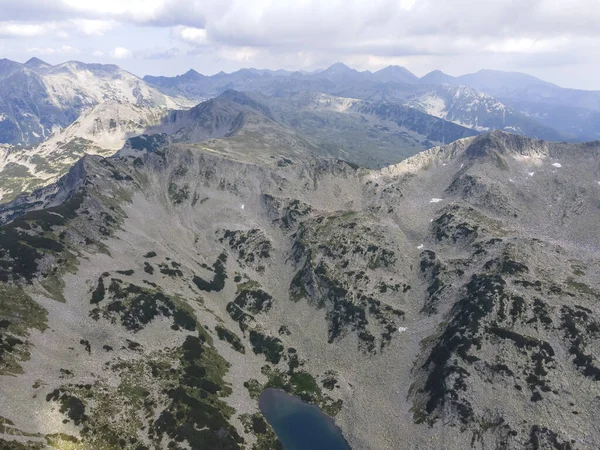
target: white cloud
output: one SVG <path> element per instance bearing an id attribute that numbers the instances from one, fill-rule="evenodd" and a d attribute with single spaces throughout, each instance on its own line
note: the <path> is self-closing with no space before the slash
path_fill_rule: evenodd
<path id="1" fill-rule="evenodd" d="M 92 51 L 92 56 L 97 57 L 102 57 L 104 54 L 104 52 L 99 50 L 96 50 Z"/>
<path id="2" fill-rule="evenodd" d="M 31 53 L 45 55 L 63 55 L 76 54 L 80 52 L 79 49 L 73 47 L 68 45 L 65 45 L 58 48 L 53 48 L 49 47 L 43 48 L 32 48 L 28 49 L 28 52 Z"/>
<path id="3" fill-rule="evenodd" d="M 138 59 L 170 59 L 178 56 L 183 53 L 179 48 L 175 48 L 163 49 L 156 47 L 147 49 L 134 52 L 133 56 Z"/>
<path id="4" fill-rule="evenodd" d="M 203 29 L 192 27 L 178 26 L 173 28 L 172 33 L 173 36 L 182 40 L 188 43 L 196 45 L 203 45 L 207 43 L 207 33 L 205 29 Z"/>
<path id="5" fill-rule="evenodd" d="M 0 37 L 9 38 L 21 38 L 41 36 L 47 34 L 52 31 L 56 30 L 55 24 L 51 23 L 36 24 L 8 22 L 0 22 Z"/>
<path id="6" fill-rule="evenodd" d="M 74 13 L 86 17 L 99 17 L 108 18 L 135 23 L 162 26 L 189 25 L 198 25 L 204 23 L 204 10 L 207 3 L 215 2 L 215 0 L 202 1 L 198 0 L 107 0 L 97 1 L 63 0 L 64 4 Z"/>
<path id="7" fill-rule="evenodd" d="M 600 11 L 595 0 L 529 0 L 522 2 L 511 0 L 326 0 L 14 0 L 1 0 L 0 38 L 70 37 L 72 46 L 86 48 L 100 46 L 96 44 L 80 44 L 76 39 L 94 39 L 120 27 L 128 27 L 116 42 L 126 42 L 124 33 L 137 26 L 135 33 L 148 36 L 147 50 L 119 52 L 118 58 L 142 59 L 172 57 L 175 51 L 154 49 L 152 45 L 166 45 L 163 32 L 154 27 L 171 28 L 171 37 L 184 44 L 189 54 L 207 58 L 209 65 L 233 67 L 235 62 L 245 65 L 310 69 L 340 60 L 354 65 L 359 69 L 376 69 L 388 63 L 406 65 L 420 74 L 437 67 L 454 73 L 487 68 L 515 70 L 527 67 L 543 73 L 542 68 L 553 67 L 574 72 L 581 79 L 594 72 L 600 53 Z M 57 47 L 56 43 L 36 42 L 37 46 Z M 572 68 L 583 64 L 589 65 L 588 70 Z M 138 67 L 150 67 L 138 61 Z"/>
<path id="8" fill-rule="evenodd" d="M 118 22 L 110 20 L 101 20 L 73 19 L 64 21 L 53 21 L 34 23 L 6 21 L 0 23 L 0 38 L 12 38 L 57 37 L 63 39 L 67 38 L 72 34 L 76 34 L 84 36 L 101 36 L 108 31 L 118 26 Z"/>
<path id="9" fill-rule="evenodd" d="M 86 36 L 102 36 L 107 32 L 115 28 L 118 24 L 118 22 L 111 20 L 99 20 L 79 19 L 75 19 L 71 21 L 75 27 L 78 32 Z"/>
<path id="10" fill-rule="evenodd" d="M 132 57 L 133 56 L 132 51 L 128 49 L 123 47 L 117 47 L 112 50 L 110 54 L 112 58 L 119 59 L 128 59 Z"/>
<path id="11" fill-rule="evenodd" d="M 493 42 L 486 46 L 485 50 L 498 53 L 540 53 L 555 52 L 558 50 L 563 50 L 568 47 L 570 41 L 567 37 L 563 36 L 561 37 L 546 39 L 518 38 L 517 39 L 511 38 L 502 40 L 498 42 Z"/>
<path id="12" fill-rule="evenodd" d="M 259 53 L 259 50 L 254 48 L 248 47 L 244 47 L 240 48 L 224 48 L 219 52 L 221 56 L 225 59 L 232 61 L 248 63 L 253 61 Z"/>

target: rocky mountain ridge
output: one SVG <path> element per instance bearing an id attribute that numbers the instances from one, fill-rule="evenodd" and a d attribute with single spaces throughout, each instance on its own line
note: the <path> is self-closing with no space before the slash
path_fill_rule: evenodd
<path id="1" fill-rule="evenodd" d="M 597 113 L 598 96 L 596 92 L 562 88 L 525 74 L 486 70 L 458 77 L 454 77 L 437 70 L 418 78 L 401 66 L 391 66 L 376 72 L 365 71 L 359 72 L 339 62 L 326 69 L 310 73 L 245 69 L 229 74 L 220 73 L 213 76 L 205 76 L 193 71 L 176 78 L 145 76 L 145 80 L 170 95 L 199 100 L 216 96 L 228 89 L 257 92 L 268 95 L 287 94 L 307 90 L 343 97 L 357 98 L 370 101 L 383 101 L 415 106 L 426 113 L 428 109 L 437 116 L 482 131 L 497 129 L 546 140 L 565 140 L 575 142 L 598 139 L 599 124 Z"/>
<path id="2" fill-rule="evenodd" d="M 143 107 L 121 102 L 105 102 L 86 112 L 68 127 L 56 133 L 44 142 L 30 149 L 6 149 L 0 164 L 0 179 L 1 197 L 5 202 L 23 193 L 50 183 L 68 171 L 69 167 L 85 154 L 111 155 L 121 148 L 128 137 L 143 134 L 167 134 L 172 142 L 196 144 L 206 141 L 214 149 L 227 146 L 230 155 L 235 147 L 241 158 L 245 153 L 254 152 L 268 158 L 284 154 L 290 157 L 300 157 L 306 154 L 337 157 L 367 167 L 377 168 L 399 161 L 435 144 L 448 142 L 476 133 L 468 129 L 406 107 L 384 104 L 374 104 L 354 99 L 340 98 L 306 91 L 289 96 L 268 97 L 255 93 L 245 93 L 229 90 L 188 110 L 174 110 L 167 112 L 160 108 Z"/>
<path id="3" fill-rule="evenodd" d="M 7 146 L 0 150 L 0 200 L 6 202 L 25 192 L 29 192 L 55 181 L 63 175 L 82 157 L 87 154 L 96 154 L 104 156 L 111 156 L 122 147 L 128 138 L 143 133 L 150 127 L 159 123 L 167 112 L 161 108 L 144 107 L 117 101 L 106 101 L 84 112 L 73 123 L 61 130 L 56 132 L 43 142 L 30 148 L 24 149 Z"/>
<path id="4" fill-rule="evenodd" d="M 598 412 L 598 286 L 599 244 L 596 230 L 600 174 L 599 144 L 558 144 L 494 132 L 428 150 L 393 166 L 374 171 L 311 156 L 266 158 L 253 151 L 240 156 L 226 147 L 173 142 L 161 134 L 135 137 L 113 158 L 86 156 L 58 183 L 1 209 L 2 297 L 0 324 L 0 398 L 4 406 L 0 439 L 20 449 L 67 445 L 112 448 L 191 447 L 267 449 L 279 445 L 257 410 L 257 394 L 266 387 L 279 387 L 318 405 L 337 420 L 353 449 L 406 448 L 585 449 L 600 442 L 594 423 Z"/>
<path id="5" fill-rule="evenodd" d="M 24 64 L 5 59 L 0 62 L 0 142 L 20 146 L 30 146 L 40 143 L 56 132 L 72 123 L 85 111 L 104 102 L 121 102 L 143 107 L 171 109 L 182 105 L 166 96 L 137 77 L 113 65 L 89 64 L 74 61 L 52 66 L 38 59 L 31 60 Z"/>
<path id="6" fill-rule="evenodd" d="M 270 124 L 270 130 L 282 138 L 281 146 L 316 147 L 313 153 L 338 157 L 367 167 L 378 168 L 395 163 L 423 149 L 488 130 L 498 129 L 552 141 L 597 139 L 598 114 L 583 103 L 543 100 L 545 94 L 536 98 L 523 96 L 518 105 L 507 103 L 480 91 L 458 84 L 462 83 L 504 95 L 508 81 L 515 87 L 548 89 L 553 86 L 531 77 L 485 71 L 477 74 L 456 78 L 434 73 L 419 79 L 402 67 L 391 66 L 374 73 L 367 71 L 360 72 L 338 63 L 325 70 L 311 73 L 245 69 L 229 74 L 221 73 L 208 77 L 192 70 L 178 77 L 146 77 L 144 81 L 114 66 L 71 62 L 52 66 L 34 57 L 24 65 L 4 59 L 0 65 L 0 76 L 3 80 L 0 96 L 0 141 L 10 142 L 0 150 L 3 168 L 0 195 L 4 201 L 53 181 L 65 172 L 76 159 L 86 153 L 109 155 L 121 146 L 126 137 L 142 133 L 170 109 L 179 110 L 200 101 L 221 96 L 233 88 L 245 90 L 278 114 L 272 118 L 286 129 Z M 76 125 L 94 119 L 111 122 L 106 113 L 111 108 L 131 109 L 125 124 L 115 111 L 116 128 L 111 128 L 100 144 L 93 126 Z M 254 126 L 254 132 L 231 139 L 224 145 L 243 146 L 250 142 L 258 149 L 274 139 L 260 139 L 259 129 L 268 123 L 261 119 Z M 170 121 L 178 121 L 185 112 L 172 112 Z M 77 136 L 71 137 L 77 127 Z M 539 108 L 541 100 L 546 106 Z"/>

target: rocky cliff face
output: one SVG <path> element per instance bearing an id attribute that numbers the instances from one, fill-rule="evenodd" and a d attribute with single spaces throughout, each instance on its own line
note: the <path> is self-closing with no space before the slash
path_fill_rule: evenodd
<path id="1" fill-rule="evenodd" d="M 238 153 L 210 144 L 176 143 L 161 134 L 134 138 L 114 157 L 85 156 L 60 182 L 3 208 L 0 241 L 0 397 L 3 406 L 0 421 L 0 443 L 18 448 L 75 446 L 83 448 L 275 448 L 279 444 L 257 409 L 257 397 L 264 387 L 280 387 L 322 407 L 341 426 L 353 449 L 415 448 L 580 449 L 595 447 L 600 439 L 594 424 L 598 413 L 598 347 L 599 243 L 596 231 L 600 174 L 598 145 L 553 144 L 496 132 L 425 151 L 399 164 L 379 170 L 358 169 L 338 160 Z"/>

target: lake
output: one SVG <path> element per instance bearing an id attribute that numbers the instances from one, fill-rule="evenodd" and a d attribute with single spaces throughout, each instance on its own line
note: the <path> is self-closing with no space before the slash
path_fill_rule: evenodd
<path id="1" fill-rule="evenodd" d="M 274 430 L 285 450 L 351 450 L 332 418 L 325 414 L 316 406 L 305 403 L 300 399 L 281 390 L 269 388 L 264 391 L 260 397 L 259 402 L 260 410 Z"/>

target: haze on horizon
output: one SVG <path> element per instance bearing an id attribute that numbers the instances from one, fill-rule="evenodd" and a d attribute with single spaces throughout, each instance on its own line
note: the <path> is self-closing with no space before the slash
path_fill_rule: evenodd
<path id="1" fill-rule="evenodd" d="M 437 68 L 453 76 L 485 69 L 524 72 L 565 87 L 600 90 L 600 80 L 593 75 L 600 69 L 600 10 L 593 0 L 570 0 L 566 9 L 566 2 L 557 0 L 531 0 L 525 3 L 505 0 L 468 1 L 423 0 L 321 1 L 313 0 L 284 1 L 262 0 L 105 0 L 101 2 L 83 2 L 76 0 L 0 0 L 0 56 L 23 62 L 35 56 L 53 64 L 71 60 L 116 64 L 137 75 L 178 75 L 192 68 L 206 75 L 248 67 L 267 69 L 315 70 L 339 61 L 359 70 L 377 70 L 390 65 L 402 65 L 420 77 Z"/>

